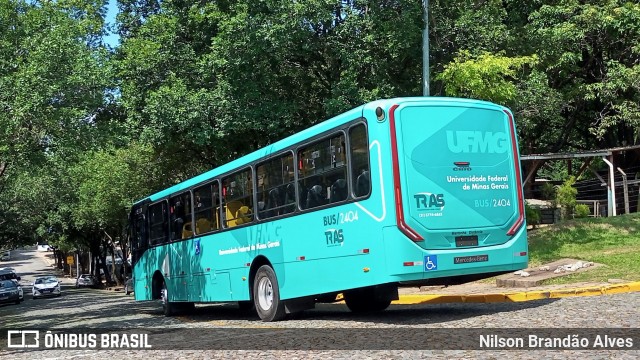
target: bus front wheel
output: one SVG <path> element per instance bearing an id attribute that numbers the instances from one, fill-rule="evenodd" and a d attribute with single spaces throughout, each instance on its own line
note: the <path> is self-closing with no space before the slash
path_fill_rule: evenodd
<path id="1" fill-rule="evenodd" d="M 168 317 L 168 316 L 172 316 L 174 312 L 174 305 L 169 299 L 169 293 L 165 282 L 162 283 L 161 295 L 161 299 L 163 314 Z"/>
<path id="2" fill-rule="evenodd" d="M 284 303 L 280 298 L 278 283 L 274 270 L 269 265 L 263 265 L 258 270 L 254 279 L 253 292 L 253 297 L 256 310 L 261 320 L 266 322 L 282 320 L 286 314 Z"/>

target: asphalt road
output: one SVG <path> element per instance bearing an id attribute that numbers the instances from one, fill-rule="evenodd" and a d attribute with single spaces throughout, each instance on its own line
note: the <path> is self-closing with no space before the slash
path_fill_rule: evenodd
<path id="1" fill-rule="evenodd" d="M 52 350 L 48 349 L 28 350 L 7 349 L 3 343 L 0 352 L 1 359 L 76 358 L 101 359 L 112 356 L 127 358 L 283 358 L 365 358 L 369 359 L 410 358 L 510 358 L 514 357 L 561 358 L 578 356 L 582 359 L 625 358 L 634 359 L 640 356 L 639 316 L 640 292 L 604 296 L 541 300 L 521 303 L 406 305 L 393 305 L 383 313 L 358 315 L 349 312 L 344 304 L 324 304 L 282 322 L 261 323 L 255 315 L 240 311 L 235 304 L 198 305 L 195 312 L 170 318 L 162 316 L 158 302 L 135 302 L 132 297 L 116 291 L 73 288 L 74 280 L 63 279 L 62 297 L 32 300 L 30 286 L 25 286 L 25 300 L 21 305 L 0 305 L 0 330 L 59 329 L 72 333 L 88 329 L 97 333 L 111 332 L 142 331 L 149 333 L 152 350 L 79 350 Z M 518 339 L 532 335 L 563 338 L 572 335 L 590 342 L 586 349 L 526 350 L 513 350 L 508 346 L 490 350 L 479 350 L 479 335 Z M 9 266 L 14 268 L 28 285 L 36 275 L 53 272 L 35 251 L 17 252 L 10 263 L 0 263 L 0 267 Z M 594 346 L 595 336 L 623 337 L 623 350 L 605 350 Z M 632 350 L 628 350 L 626 340 L 630 338 Z M 0 333 L 0 342 L 6 339 L 5 334 Z"/>

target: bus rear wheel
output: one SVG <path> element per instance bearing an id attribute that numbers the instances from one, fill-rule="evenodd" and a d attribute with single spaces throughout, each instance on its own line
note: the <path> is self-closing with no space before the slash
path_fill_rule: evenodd
<path id="1" fill-rule="evenodd" d="M 377 312 L 385 310 L 391 303 L 391 298 L 385 297 L 382 298 L 376 295 L 373 287 L 370 288 L 358 289 L 345 292 L 344 295 L 345 302 L 348 308 L 354 313 Z"/>
<path id="2" fill-rule="evenodd" d="M 271 267 L 267 265 L 263 265 L 258 270 L 255 277 L 253 287 L 253 297 L 256 311 L 261 320 L 266 322 L 282 320 L 286 314 L 284 303 L 280 298 L 278 282 L 275 273 Z"/>

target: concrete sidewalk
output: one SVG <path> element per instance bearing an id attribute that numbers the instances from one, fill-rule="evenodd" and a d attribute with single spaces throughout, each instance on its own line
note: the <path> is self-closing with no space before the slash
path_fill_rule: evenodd
<path id="1" fill-rule="evenodd" d="M 591 283 L 585 282 L 557 285 L 545 285 L 533 287 L 499 287 L 494 284 L 479 282 L 443 287 L 400 288 L 400 300 L 392 302 L 394 304 L 450 303 L 481 303 L 504 302 L 517 302 L 556 298 L 583 296 L 591 296 L 606 295 L 629 292 L 640 291 L 640 281 L 636 282 L 616 283 Z"/>
<path id="2" fill-rule="evenodd" d="M 555 278 L 588 271 L 597 271 L 603 265 L 569 258 L 563 258 L 538 267 L 530 267 L 521 271 L 513 272 L 496 277 L 494 282 L 480 281 L 446 287 L 442 286 L 426 286 L 400 289 L 400 299 L 393 303 L 400 304 L 471 302 L 477 303 L 490 302 L 516 302 L 545 299 L 580 296 L 594 296 L 636 291 L 640 291 L 640 282 L 631 282 L 613 279 L 608 282 L 580 282 L 557 285 L 544 285 L 544 281 Z"/>

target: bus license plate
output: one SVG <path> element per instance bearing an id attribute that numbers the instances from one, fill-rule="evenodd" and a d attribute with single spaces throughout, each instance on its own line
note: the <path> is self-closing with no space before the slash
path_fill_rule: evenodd
<path id="1" fill-rule="evenodd" d="M 461 247 L 478 246 L 478 236 L 476 235 L 471 235 L 467 236 L 456 236 L 455 239 L 456 247 Z"/>

